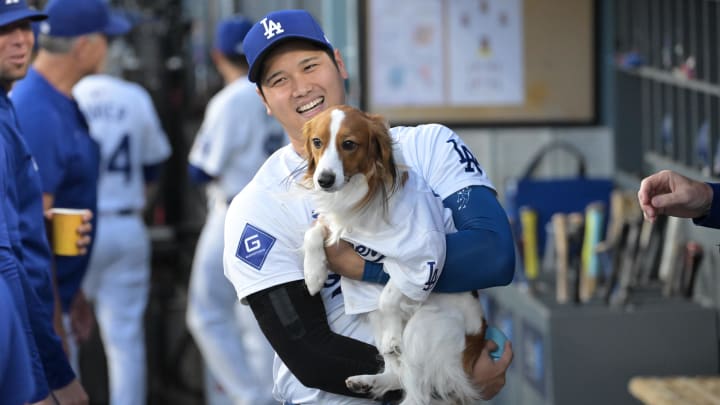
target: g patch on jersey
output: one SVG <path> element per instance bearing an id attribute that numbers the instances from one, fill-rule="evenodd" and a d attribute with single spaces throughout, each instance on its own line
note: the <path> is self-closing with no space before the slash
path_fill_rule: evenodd
<path id="1" fill-rule="evenodd" d="M 241 235 L 236 253 L 236 257 L 256 269 L 261 271 L 263 264 L 276 240 L 274 237 L 250 224 L 246 224 Z"/>

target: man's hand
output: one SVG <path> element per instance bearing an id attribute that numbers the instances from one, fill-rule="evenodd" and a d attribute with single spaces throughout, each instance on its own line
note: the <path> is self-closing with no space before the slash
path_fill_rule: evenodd
<path id="1" fill-rule="evenodd" d="M 90 234 L 92 230 L 92 226 L 91 221 L 93 217 L 93 213 L 89 210 L 85 210 L 81 223 L 76 230 L 78 237 L 76 244 L 79 250 L 79 255 L 86 255 L 88 252 L 88 247 L 91 242 L 91 238 Z M 51 224 L 53 213 L 49 208 L 44 213 L 48 230 L 51 229 Z"/>
<path id="2" fill-rule="evenodd" d="M 705 215 L 711 208 L 713 197 L 713 189 L 706 183 L 694 180 L 669 170 L 662 170 L 642 180 L 638 195 L 638 200 L 646 220 L 653 222 L 660 215 L 665 215 L 683 218 L 696 218 Z"/>
<path id="3" fill-rule="evenodd" d="M 79 381 L 75 378 L 71 383 L 60 389 L 54 390 L 48 398 L 34 404 L 32 405 L 89 405 L 89 399 L 87 394 Z"/>
<path id="4" fill-rule="evenodd" d="M 510 340 L 505 343 L 504 351 L 502 357 L 496 361 L 491 360 L 490 353 L 498 348 L 497 344 L 491 340 L 485 340 L 485 346 L 480 354 L 473 367 L 473 381 L 481 389 L 481 396 L 483 400 L 489 400 L 496 396 L 505 385 L 505 374 L 512 361 L 513 355 Z"/>
<path id="5" fill-rule="evenodd" d="M 83 217 L 83 221 L 77 229 L 78 237 L 77 245 L 81 255 L 84 255 L 88 253 L 88 247 L 91 242 L 91 238 L 90 234 L 92 230 L 92 226 L 91 222 L 93 215 L 92 211 L 87 210 Z"/>
<path id="6" fill-rule="evenodd" d="M 76 295 L 71 306 L 70 312 L 71 324 L 73 332 L 79 344 L 89 339 L 95 323 L 93 311 L 83 292 L 79 291 Z"/>
<path id="7" fill-rule="evenodd" d="M 361 256 L 357 254 L 351 244 L 341 239 L 337 244 L 333 244 L 325 247 L 325 251 L 329 267 L 336 274 L 356 280 L 362 280 L 365 262 Z"/>

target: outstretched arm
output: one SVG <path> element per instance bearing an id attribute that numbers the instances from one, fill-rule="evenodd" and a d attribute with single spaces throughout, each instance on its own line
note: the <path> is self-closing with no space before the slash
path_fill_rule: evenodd
<path id="1" fill-rule="evenodd" d="M 646 220 L 653 221 L 660 215 L 666 215 L 684 218 L 697 218 L 708 214 L 712 207 L 714 191 L 709 184 L 691 179 L 669 170 L 662 170 L 642 180 L 638 194 L 638 200 Z"/>

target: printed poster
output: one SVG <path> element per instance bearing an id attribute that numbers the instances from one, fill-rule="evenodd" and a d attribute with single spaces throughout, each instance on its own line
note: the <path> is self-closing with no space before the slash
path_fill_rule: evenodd
<path id="1" fill-rule="evenodd" d="M 450 88 L 449 105 L 511 105 L 524 103 L 524 79 L 522 4 L 521 0 L 449 0 L 448 42 L 451 62 L 449 66 Z"/>
<path id="2" fill-rule="evenodd" d="M 369 11 L 370 73 L 371 104 L 379 108 L 449 106 L 488 106 L 524 104 L 524 80 L 522 0 L 396 0 L 390 1 L 376 0 L 371 2 Z"/>
<path id="3" fill-rule="evenodd" d="M 371 29 L 370 37 L 372 43 L 370 56 L 372 84 L 371 90 L 375 104 L 389 107 L 437 105 L 443 101 L 443 47 L 442 20 L 437 17 L 442 14 L 443 1 L 433 0 L 404 0 L 382 1 L 373 1 L 370 13 Z"/>

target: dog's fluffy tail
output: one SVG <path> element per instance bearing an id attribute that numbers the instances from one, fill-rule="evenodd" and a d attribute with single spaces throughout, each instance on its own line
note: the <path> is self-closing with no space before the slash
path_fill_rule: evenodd
<path id="1" fill-rule="evenodd" d="M 462 364 L 462 355 L 465 344 L 465 320 L 460 311 L 439 310 L 435 305 L 425 305 L 418 310 L 408 323 L 403 334 L 403 363 L 401 379 L 407 395 L 402 404 L 417 405 L 435 403 L 472 404 L 480 399 L 479 393 L 464 371 Z"/>

